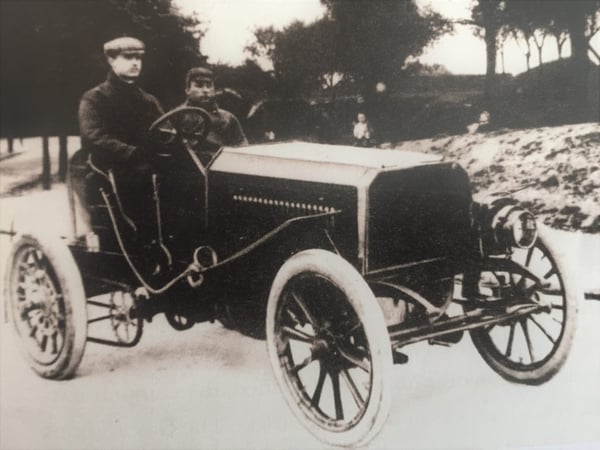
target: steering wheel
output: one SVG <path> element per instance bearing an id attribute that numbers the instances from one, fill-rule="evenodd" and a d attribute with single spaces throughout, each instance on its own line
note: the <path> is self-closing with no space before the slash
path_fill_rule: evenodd
<path id="1" fill-rule="evenodd" d="M 211 128 L 211 119 L 208 113 L 202 108 L 189 106 L 181 106 L 170 111 L 158 118 L 150 127 L 150 132 L 156 135 L 159 142 L 166 145 L 172 143 L 177 136 L 193 145 L 204 142 Z"/>

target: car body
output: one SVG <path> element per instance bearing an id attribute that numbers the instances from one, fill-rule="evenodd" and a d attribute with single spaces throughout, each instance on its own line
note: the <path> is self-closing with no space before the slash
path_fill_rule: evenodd
<path id="1" fill-rule="evenodd" d="M 17 330 L 34 371 L 50 379 L 74 375 L 86 341 L 119 346 L 134 346 L 141 336 L 143 323 L 163 312 L 174 329 L 183 330 L 199 322 L 217 319 L 227 326 L 258 338 L 266 338 L 274 373 L 284 396 L 300 421 L 318 438 L 333 445 L 360 445 L 374 437 L 384 423 L 389 409 L 391 364 L 408 361 L 401 348 L 418 341 L 447 345 L 455 344 L 469 330 L 478 351 L 492 368 L 509 381 L 536 385 L 551 378 L 564 363 L 571 343 L 576 312 L 575 299 L 568 277 L 532 215 L 508 197 L 494 197 L 482 203 L 473 201 L 468 175 L 458 164 L 421 153 L 296 142 L 274 143 L 206 151 L 191 144 L 206 136 L 210 121 L 201 109 L 186 107 L 168 113 L 152 127 L 176 149 L 166 153 L 153 184 L 157 225 L 156 245 L 161 254 L 160 273 L 148 274 L 141 269 L 149 254 L 130 251 L 130 227 L 113 175 L 93 168 L 93 162 L 80 154 L 74 158 L 70 188 L 74 234 L 61 243 L 25 233 L 14 244 L 7 284 Z M 173 125 L 180 114 L 198 114 L 194 135 Z M 114 340 L 94 336 L 91 328 L 103 321 L 109 322 L 116 335 Z M 108 309 L 109 314 L 90 318 L 90 307 Z M 325 400 L 324 387 L 331 385 L 331 393 Z"/>

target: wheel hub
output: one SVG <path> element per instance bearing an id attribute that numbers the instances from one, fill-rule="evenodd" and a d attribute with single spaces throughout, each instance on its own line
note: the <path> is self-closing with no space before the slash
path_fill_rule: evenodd
<path id="1" fill-rule="evenodd" d="M 327 355 L 331 351 L 330 346 L 330 344 L 324 339 L 317 338 L 313 344 L 311 349 L 312 353 L 315 358 L 319 358 Z"/>
<path id="2" fill-rule="evenodd" d="M 335 370 L 339 370 L 352 366 L 343 356 L 339 348 L 340 345 L 338 339 L 327 329 L 323 329 L 318 332 L 316 337 L 312 344 L 311 350 L 313 358 L 320 360 L 330 369 Z"/>
<path id="3" fill-rule="evenodd" d="M 39 269 L 32 272 L 27 278 L 24 284 L 25 298 L 21 307 L 21 319 L 29 324 L 30 328 L 43 335 L 51 337 L 60 330 L 60 326 L 61 316 L 57 310 L 56 299 L 56 293 L 49 281 L 45 271 Z M 31 317 L 31 313 L 35 311 L 37 313 Z"/>

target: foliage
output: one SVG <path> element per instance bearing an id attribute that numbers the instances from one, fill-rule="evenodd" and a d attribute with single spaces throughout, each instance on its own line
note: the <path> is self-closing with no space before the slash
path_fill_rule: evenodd
<path id="1" fill-rule="evenodd" d="M 337 24 L 335 47 L 340 56 L 340 65 L 342 70 L 372 86 L 378 81 L 388 82 L 400 73 L 408 57 L 419 56 L 425 47 L 443 34 L 451 31 L 451 24 L 439 15 L 430 11 L 420 11 L 413 0 L 377 0 L 368 2 L 339 0 L 321 0 L 327 7 L 332 21 Z"/>
<path id="2" fill-rule="evenodd" d="M 332 44 L 335 37 L 335 25 L 327 19 L 323 19 L 314 23 L 306 25 L 298 21 L 294 22 L 280 31 L 276 31 L 273 27 L 259 28 L 255 31 L 255 41 L 247 47 L 248 52 L 256 59 L 269 59 L 273 66 L 273 72 L 278 83 L 280 96 L 290 98 L 312 91 L 324 84 L 330 83 L 337 68 L 337 55 Z"/>
<path id="3" fill-rule="evenodd" d="M 403 0 L 343 1 L 337 0 L 322 0 L 328 10 L 327 16 L 307 26 L 297 21 L 279 32 L 271 27 L 257 29 L 254 34 L 254 41 L 247 49 L 254 59 L 267 58 L 272 62 L 275 74 L 282 87 L 282 95 L 289 97 L 313 91 L 317 88 L 331 89 L 341 80 L 353 80 L 361 84 L 364 90 L 371 90 L 378 81 L 387 82 L 400 74 L 408 57 L 418 56 L 426 45 L 451 29 L 450 23 L 437 14 L 427 11 L 421 13 L 413 1 Z"/>
<path id="4" fill-rule="evenodd" d="M 549 33 L 555 36 L 560 56 L 567 34 L 571 38 L 572 54 L 575 59 L 583 60 L 587 58 L 588 43 L 591 38 L 600 28 L 600 0 L 574 0 L 569 2 L 553 0 L 505 0 L 506 10 L 504 16 L 504 26 L 510 30 L 515 36 L 521 36 L 528 46 L 531 41 L 537 46 L 540 58 L 544 41 L 544 37 Z"/>
<path id="5" fill-rule="evenodd" d="M 76 132 L 76 114 L 78 101 L 82 93 L 104 79 L 108 68 L 102 50 L 103 42 L 122 35 L 133 35 L 145 41 L 147 47 L 142 83 L 146 89 L 155 94 L 167 105 L 175 104 L 183 94 L 184 75 L 188 67 L 203 60 L 198 51 L 198 20 L 188 17 L 182 17 L 169 0 L 124 1 L 62 0 L 58 1 L 30 0 L 9 0 L 0 2 L 1 14 L 1 85 L 3 93 L 1 100 L 3 133 L 28 134 Z"/>
<path id="6" fill-rule="evenodd" d="M 254 60 L 259 60 L 263 59 L 272 60 L 275 49 L 275 40 L 278 33 L 272 25 L 267 27 L 260 27 L 254 30 L 254 42 L 253 42 L 245 47 L 245 51 L 249 53 Z"/>
<path id="7" fill-rule="evenodd" d="M 214 65 L 212 69 L 215 74 L 217 89 L 233 89 L 244 98 L 254 102 L 273 94 L 276 90 L 275 85 L 275 81 L 271 73 L 265 71 L 254 61 L 247 59 L 242 65 L 234 67 L 223 64 Z"/>
<path id="8" fill-rule="evenodd" d="M 477 0 L 472 11 L 473 23 L 481 28 L 486 42 L 487 61 L 486 80 L 486 99 L 490 102 L 494 88 L 494 79 L 496 71 L 496 55 L 498 39 L 502 40 L 511 35 L 523 46 L 529 70 L 530 65 L 531 43 L 536 44 L 540 60 L 546 35 L 550 33 L 555 36 L 560 54 L 568 32 L 572 50 L 572 59 L 583 69 L 575 71 L 580 75 L 579 79 L 573 80 L 573 94 L 579 104 L 584 104 L 586 97 L 584 86 L 586 87 L 588 42 L 592 35 L 598 27 L 600 0 L 574 0 L 567 2 L 560 0 Z"/>
<path id="9" fill-rule="evenodd" d="M 490 0 L 477 0 L 472 10 L 472 17 L 473 23 L 479 27 L 477 31 L 481 37 L 485 40 L 486 46 L 486 82 L 485 94 L 488 99 L 493 88 L 493 78 L 496 73 L 496 59 L 499 33 L 505 21 L 504 12 L 506 5 L 504 1 Z M 483 29 L 483 34 L 480 33 Z"/>
<path id="10" fill-rule="evenodd" d="M 450 72 L 444 65 L 435 63 L 430 65 L 431 64 L 424 64 L 418 61 L 414 61 L 406 65 L 404 70 L 406 75 L 411 76 L 443 76 L 450 75 Z"/>

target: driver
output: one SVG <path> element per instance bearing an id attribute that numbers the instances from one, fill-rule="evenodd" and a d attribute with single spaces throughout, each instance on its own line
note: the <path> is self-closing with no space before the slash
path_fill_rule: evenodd
<path id="1" fill-rule="evenodd" d="M 186 79 L 186 91 L 187 100 L 183 106 L 200 107 L 207 111 L 211 120 L 211 125 L 209 133 L 206 139 L 206 143 L 210 146 L 218 149 L 223 146 L 243 146 L 249 144 L 237 118 L 231 113 L 218 107 L 216 100 L 216 95 L 213 72 L 209 69 L 204 67 L 194 67 L 187 72 Z"/>
<path id="2" fill-rule="evenodd" d="M 155 233 L 155 225 L 147 215 L 153 211 L 151 150 L 149 136 L 149 126 L 164 113 L 158 100 L 138 87 L 136 83 L 140 74 L 145 47 L 144 42 L 132 37 L 120 37 L 105 43 L 103 47 L 110 69 L 107 78 L 104 82 L 83 94 L 80 102 L 78 115 L 83 153 L 91 156 L 90 161 L 95 168 L 105 172 L 111 171 L 114 175 L 124 210 L 136 225 L 138 243 L 143 247 L 152 241 Z"/>
<path id="3" fill-rule="evenodd" d="M 82 142 L 82 147 L 92 155 L 94 164 L 104 170 L 128 171 L 135 179 L 147 164 L 143 162 L 149 127 L 163 112 L 158 100 L 138 87 L 136 83 L 140 74 L 145 47 L 143 42 L 132 37 L 121 37 L 104 43 L 104 52 L 111 69 L 105 81 L 82 95 L 79 108 L 79 123 Z"/>

